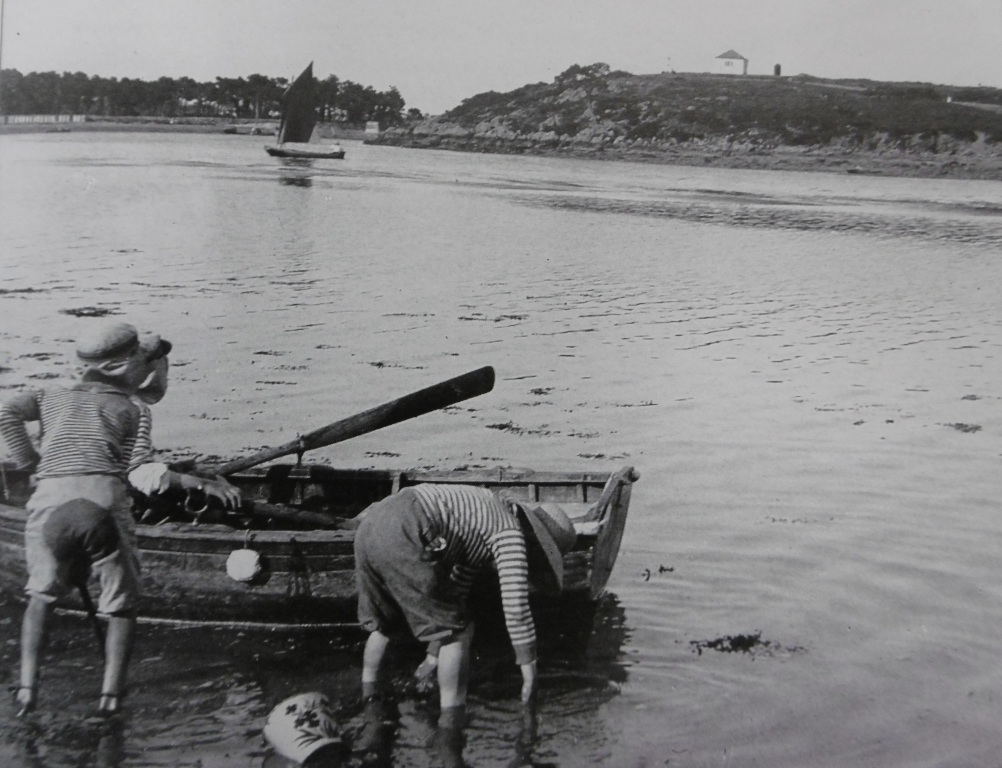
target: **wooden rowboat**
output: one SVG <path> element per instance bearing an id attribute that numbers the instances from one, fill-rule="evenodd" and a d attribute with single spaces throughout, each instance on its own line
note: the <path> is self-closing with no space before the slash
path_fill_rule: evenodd
<path id="1" fill-rule="evenodd" d="M 564 600 L 595 600 L 602 594 L 614 566 L 625 526 L 632 485 L 640 477 L 631 466 L 612 473 L 531 471 L 514 469 L 434 471 L 356 470 L 309 464 L 278 464 L 230 473 L 227 478 L 241 489 L 246 504 L 240 514 L 220 513 L 210 522 L 178 521 L 147 512 L 137 528 L 144 583 L 141 621 L 280 628 L 300 628 L 354 624 L 356 598 L 353 549 L 356 516 L 370 504 L 408 486 L 428 482 L 468 484 L 505 492 L 515 501 L 559 503 L 579 532 L 577 544 L 565 558 Z M 28 475 L 0 463 L 0 590 L 21 595 L 26 578 L 23 550 L 24 505 L 30 493 Z M 237 582 L 227 574 L 227 559 L 235 550 L 256 550 L 265 569 L 253 583 Z"/>

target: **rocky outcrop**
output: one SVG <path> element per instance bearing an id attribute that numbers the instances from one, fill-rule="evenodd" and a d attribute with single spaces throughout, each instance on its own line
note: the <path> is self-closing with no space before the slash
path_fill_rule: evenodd
<path id="1" fill-rule="evenodd" d="M 365 143 L 417 148 L 431 148 L 470 152 L 574 156 L 721 167 L 798 170 L 828 170 L 910 176 L 949 176 L 961 178 L 1002 180 L 1002 147 L 983 139 L 967 142 L 949 138 L 935 140 L 921 135 L 897 139 L 876 133 L 862 141 L 838 139 L 822 145 L 789 145 L 767 137 L 745 136 L 709 136 L 684 140 L 630 139 L 624 131 L 613 124 L 597 121 L 571 135 L 548 129 L 523 134 L 496 118 L 469 128 L 453 123 L 431 120 L 403 128 L 390 128 L 377 137 L 368 138 Z"/>
<path id="2" fill-rule="evenodd" d="M 949 100 L 923 90 L 913 97 L 890 84 L 851 85 L 811 79 L 738 78 L 723 76 L 636 76 L 593 68 L 562 74 L 552 85 L 536 84 L 508 94 L 482 93 L 442 116 L 391 128 L 366 143 L 475 152 L 545 154 L 749 168 L 824 169 L 909 175 L 1002 179 L 1002 115 L 992 110 L 967 109 L 960 117 Z M 907 132 L 909 120 L 901 120 L 902 113 L 914 122 L 915 130 Z"/>

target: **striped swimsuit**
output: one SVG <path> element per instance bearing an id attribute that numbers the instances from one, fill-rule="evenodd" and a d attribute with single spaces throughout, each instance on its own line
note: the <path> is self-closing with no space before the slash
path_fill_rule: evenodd
<path id="1" fill-rule="evenodd" d="M 94 567 L 100 572 L 101 590 L 98 611 L 111 616 L 133 608 L 141 592 L 134 523 L 125 480 L 127 470 L 150 459 L 151 416 L 147 405 L 134 402 L 126 391 L 108 384 L 86 381 L 67 389 L 21 392 L 0 406 L 0 432 L 19 468 L 34 469 L 38 483 L 26 506 L 29 513 L 25 526 L 25 555 L 28 573 L 27 594 L 50 602 L 69 589 L 60 565 L 44 541 L 43 528 L 52 510 L 71 499 L 85 498 L 111 511 L 120 535 L 118 557 L 109 557 Z M 40 453 L 34 446 L 25 424 L 40 421 Z"/>
<path id="2" fill-rule="evenodd" d="M 0 407 L 0 434 L 6 442 L 12 457 L 20 467 L 29 468 L 37 464 L 36 475 L 38 479 L 97 474 L 114 476 L 124 480 L 128 470 L 150 459 L 152 419 L 148 407 L 136 404 L 127 393 L 113 386 L 85 381 L 69 389 L 35 390 L 17 394 Z M 41 457 L 32 442 L 24 424 L 30 421 L 40 421 Z"/>
<path id="3" fill-rule="evenodd" d="M 427 515 L 439 525 L 446 543 L 442 560 L 452 564 L 450 579 L 464 594 L 468 593 L 478 573 L 493 561 L 499 577 L 502 606 L 508 633 L 520 664 L 535 659 L 536 634 L 528 600 L 529 585 L 525 538 L 517 518 L 488 490 L 472 486 L 441 484 L 422 484 L 410 488 L 419 498 Z"/>

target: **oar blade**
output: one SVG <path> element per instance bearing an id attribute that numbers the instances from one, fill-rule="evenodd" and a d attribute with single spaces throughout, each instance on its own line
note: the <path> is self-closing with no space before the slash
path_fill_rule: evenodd
<path id="1" fill-rule="evenodd" d="M 495 371 L 490 365 L 428 387 L 317 429 L 297 439 L 274 448 L 265 449 L 250 456 L 227 463 L 216 470 L 221 475 L 228 475 L 274 459 L 329 445 L 371 432 L 463 401 L 490 392 L 495 384 Z"/>
<path id="2" fill-rule="evenodd" d="M 406 420 L 435 411 L 491 391 L 494 385 L 495 376 L 493 368 L 485 367 L 399 398 L 319 429 L 304 436 L 302 440 L 307 450 L 329 445 L 399 423 Z"/>

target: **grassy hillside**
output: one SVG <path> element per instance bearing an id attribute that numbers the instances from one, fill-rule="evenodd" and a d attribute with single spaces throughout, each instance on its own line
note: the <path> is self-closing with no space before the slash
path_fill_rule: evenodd
<path id="1" fill-rule="evenodd" d="M 986 160 L 1002 162 L 1002 89 L 961 88 L 919 83 L 893 83 L 859 80 L 826 80 L 808 76 L 780 77 L 666 73 L 646 76 L 612 71 L 604 64 L 571 67 L 550 83 L 535 83 L 507 93 L 487 92 L 471 97 L 443 115 L 385 132 L 376 143 L 496 152 L 599 152 L 671 161 L 695 152 L 746 156 L 774 152 L 874 153 L 907 152 L 912 154 L 958 156 L 970 150 Z"/>

